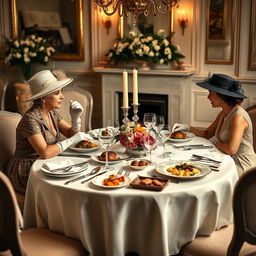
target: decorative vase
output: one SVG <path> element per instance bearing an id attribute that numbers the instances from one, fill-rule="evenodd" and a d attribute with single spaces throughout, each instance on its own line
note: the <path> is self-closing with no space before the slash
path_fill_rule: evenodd
<path id="1" fill-rule="evenodd" d="M 150 70 L 150 64 L 146 61 L 135 61 L 137 62 L 141 65 L 137 68 L 140 70 Z"/>
<path id="2" fill-rule="evenodd" d="M 33 67 L 31 63 L 29 63 L 27 64 L 21 65 L 21 69 L 24 79 L 27 81 L 31 78 L 33 70 Z"/>
<path id="3" fill-rule="evenodd" d="M 126 148 L 126 149 L 125 153 L 130 156 L 133 156 L 140 157 L 146 154 L 147 151 L 143 148 L 143 149 L 136 148 L 130 149 L 131 148 Z"/>

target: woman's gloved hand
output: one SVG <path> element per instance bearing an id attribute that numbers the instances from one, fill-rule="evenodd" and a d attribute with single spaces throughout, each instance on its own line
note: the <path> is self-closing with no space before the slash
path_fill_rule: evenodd
<path id="1" fill-rule="evenodd" d="M 189 125 L 185 124 L 175 123 L 173 126 L 172 130 L 172 134 L 173 132 L 182 131 L 189 131 L 190 127 Z"/>
<path id="2" fill-rule="evenodd" d="M 81 141 L 84 140 L 92 140 L 93 138 L 89 135 L 83 132 L 79 132 L 77 133 L 71 137 L 60 142 L 57 142 L 56 145 L 59 146 L 60 150 L 60 153 L 64 151 L 69 147 L 74 144 L 76 144 Z"/>
<path id="3" fill-rule="evenodd" d="M 69 111 L 71 116 L 72 130 L 75 131 L 80 131 L 81 127 L 81 118 L 80 118 L 83 112 L 83 108 L 81 104 L 79 102 L 70 100 L 70 106 Z"/>

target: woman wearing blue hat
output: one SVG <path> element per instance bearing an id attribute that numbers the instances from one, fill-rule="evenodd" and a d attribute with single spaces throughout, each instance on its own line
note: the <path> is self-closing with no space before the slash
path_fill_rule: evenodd
<path id="1" fill-rule="evenodd" d="M 248 114 L 241 106 L 241 104 L 246 97 L 242 88 L 241 87 L 240 82 L 224 74 L 213 74 L 213 76 L 205 81 L 196 83 L 199 86 L 210 91 L 208 96 L 213 108 L 220 107 L 222 110 L 207 129 L 203 130 L 191 127 L 185 124 L 174 124 L 173 131 L 182 131 L 188 130 L 198 136 L 206 138 L 215 144 L 218 149 L 227 154 L 232 156 L 236 164 L 239 176 L 245 171 L 255 166 L 256 166 L 256 155 L 253 148 L 252 122 Z"/>

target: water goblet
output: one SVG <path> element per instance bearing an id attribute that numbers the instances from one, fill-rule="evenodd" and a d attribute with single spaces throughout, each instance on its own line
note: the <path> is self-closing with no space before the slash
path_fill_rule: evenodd
<path id="1" fill-rule="evenodd" d="M 158 116 L 156 116 L 156 123 L 154 127 L 158 134 L 160 133 L 160 132 L 163 128 L 165 123 L 164 118 L 164 116 L 160 115 Z"/>
<path id="2" fill-rule="evenodd" d="M 156 133 L 152 130 L 153 131 L 149 131 L 148 134 L 143 137 L 144 147 L 147 149 L 145 150 L 149 150 L 150 156 L 150 160 L 152 163 L 152 149 L 154 149 L 155 148 L 157 144 L 157 140 Z"/>
<path id="3" fill-rule="evenodd" d="M 105 167 L 104 165 L 105 170 L 113 170 L 113 167 L 110 167 L 108 164 L 108 156 L 109 148 L 113 145 L 114 139 L 114 133 L 112 128 L 108 128 L 108 131 L 109 135 L 107 136 L 102 136 L 102 131 L 103 131 L 107 130 L 104 128 L 103 129 L 99 129 L 98 138 L 99 141 L 101 146 L 104 150 L 106 152 L 106 156 Z"/>
<path id="4" fill-rule="evenodd" d="M 143 121 L 144 125 L 148 128 L 149 131 L 153 128 L 156 123 L 156 114 L 154 113 L 145 113 L 143 117 Z"/>
<path id="5" fill-rule="evenodd" d="M 170 138 L 170 132 L 171 134 L 170 126 L 168 125 L 164 125 L 164 126 L 160 132 L 159 133 L 159 137 L 162 143 L 163 147 L 163 152 L 162 156 L 165 158 L 167 157 L 166 150 L 166 144 L 165 146 L 166 141 Z"/>

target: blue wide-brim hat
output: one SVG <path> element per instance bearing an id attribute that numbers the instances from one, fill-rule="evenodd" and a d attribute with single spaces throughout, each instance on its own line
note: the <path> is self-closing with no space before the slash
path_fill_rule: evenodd
<path id="1" fill-rule="evenodd" d="M 197 82 L 196 84 L 201 87 L 210 91 L 211 91 L 231 97 L 244 99 L 247 98 L 244 94 L 244 90 L 241 87 L 241 86 L 240 82 L 229 76 L 224 74 L 212 74 L 214 75 L 210 78 L 202 82 Z"/>

